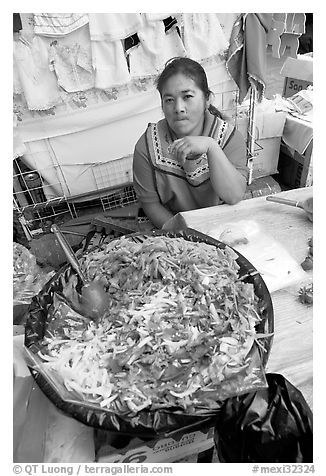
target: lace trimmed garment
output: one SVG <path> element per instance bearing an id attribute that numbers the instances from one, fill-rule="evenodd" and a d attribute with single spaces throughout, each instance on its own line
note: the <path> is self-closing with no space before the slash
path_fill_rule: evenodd
<path id="1" fill-rule="evenodd" d="M 17 81 L 19 80 L 19 86 L 24 94 L 29 110 L 45 110 L 50 108 L 61 102 L 60 90 L 57 83 L 57 79 L 54 73 L 49 67 L 47 46 L 39 37 L 35 36 L 31 42 L 21 38 L 17 41 L 14 41 L 14 54 L 16 73 L 18 73 Z M 16 83 L 16 89 L 18 86 L 18 81 Z"/>
<path id="2" fill-rule="evenodd" d="M 74 92 L 86 90 L 94 87 L 95 81 L 95 77 L 92 65 L 92 58 L 80 45 L 76 43 L 70 46 L 60 45 L 56 40 L 49 46 L 49 61 L 51 70 L 55 71 L 58 80 L 58 84 L 67 92 Z"/>
<path id="3" fill-rule="evenodd" d="M 199 61 L 218 54 L 224 54 L 227 49 L 229 44 L 218 19 L 216 13 L 182 13 L 183 35 L 183 40 L 187 55 L 192 59 Z"/>

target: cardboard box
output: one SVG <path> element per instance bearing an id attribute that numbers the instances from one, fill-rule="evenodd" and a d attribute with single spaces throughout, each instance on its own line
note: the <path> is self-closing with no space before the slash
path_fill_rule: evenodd
<path id="1" fill-rule="evenodd" d="M 273 138 L 267 138 L 261 139 L 256 141 L 255 146 L 255 154 L 253 158 L 253 169 L 252 178 L 253 180 L 271 175 L 273 175 L 278 172 L 278 167 L 279 155 L 280 149 L 281 137 L 275 137 Z"/>
<path id="2" fill-rule="evenodd" d="M 100 448 L 95 461 L 102 463 L 148 463 L 175 462 L 180 460 L 207 450 L 214 447 L 214 428 L 210 427 L 199 431 L 195 431 L 187 433 L 180 433 L 172 437 L 153 440 L 145 442 L 137 438 L 133 439 L 126 447 L 117 449 L 109 445 L 105 445 Z"/>
<path id="3" fill-rule="evenodd" d="M 313 141 L 311 141 L 304 154 L 300 154 L 296 151 L 290 151 L 288 147 L 284 144 L 282 144 L 278 168 L 280 182 L 292 189 L 295 188 L 307 187 L 313 185 Z"/>
<path id="4" fill-rule="evenodd" d="M 269 110 L 262 110 L 258 105 L 255 120 L 255 140 L 254 155 L 250 160 L 252 163 L 252 180 L 272 175 L 277 173 L 280 145 L 287 113 L 272 111 L 270 107 Z M 248 118 L 242 118 L 237 121 L 237 128 L 247 141 Z"/>
<path id="5" fill-rule="evenodd" d="M 292 96 L 302 90 L 313 84 L 313 59 L 309 56 L 299 55 L 298 58 L 287 57 L 280 72 L 281 75 L 285 77 L 285 80 L 283 92 L 283 97 L 287 98 Z"/>

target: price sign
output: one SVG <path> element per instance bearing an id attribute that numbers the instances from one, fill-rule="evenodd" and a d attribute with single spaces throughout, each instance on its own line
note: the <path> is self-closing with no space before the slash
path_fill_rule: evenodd
<path id="1" fill-rule="evenodd" d="M 285 81 L 285 85 L 283 95 L 284 98 L 290 97 L 297 93 L 303 89 L 305 89 L 310 85 L 313 83 L 306 81 L 287 77 Z"/>

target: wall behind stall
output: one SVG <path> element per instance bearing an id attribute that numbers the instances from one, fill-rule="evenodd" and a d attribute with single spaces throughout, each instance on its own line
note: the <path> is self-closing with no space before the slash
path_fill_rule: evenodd
<path id="1" fill-rule="evenodd" d="M 49 119 L 45 128 L 46 119 L 43 120 L 43 131 L 35 127 L 31 127 L 22 133 L 28 151 L 24 157 L 27 164 L 32 168 L 37 167 L 48 184 L 52 184 L 52 187 L 46 187 L 47 198 L 64 194 L 70 196 L 92 191 L 114 185 L 119 185 L 119 180 L 123 182 L 131 179 L 130 172 L 119 177 L 113 177 L 115 168 L 111 166 L 111 174 L 106 170 L 108 162 L 121 161 L 128 162 L 127 171 L 131 169 L 131 158 L 136 141 L 144 130 L 148 121 L 159 120 L 162 115 L 158 102 L 156 91 L 119 101 L 112 105 L 105 103 L 98 107 L 91 108 L 87 111 L 79 111 L 80 121 L 73 119 L 78 119 L 76 114 L 69 118 L 73 124 L 73 131 L 69 132 L 72 126 L 67 126 L 64 133 L 58 133 L 57 129 L 60 118 L 55 122 Z M 99 174 L 103 176 L 101 180 L 96 179 Z M 38 137 L 38 140 L 29 140 Z"/>

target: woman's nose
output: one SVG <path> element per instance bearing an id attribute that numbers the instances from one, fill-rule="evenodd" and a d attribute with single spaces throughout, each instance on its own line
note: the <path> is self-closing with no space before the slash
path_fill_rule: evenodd
<path id="1" fill-rule="evenodd" d="M 177 99 L 175 102 L 175 112 L 180 113 L 178 112 L 183 112 L 185 109 L 185 104 L 183 100 L 181 99 Z"/>

